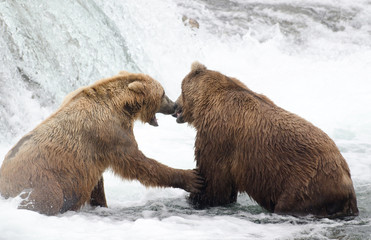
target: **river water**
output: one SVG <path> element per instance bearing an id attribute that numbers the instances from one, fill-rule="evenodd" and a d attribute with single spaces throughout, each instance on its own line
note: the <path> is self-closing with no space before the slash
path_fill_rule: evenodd
<path id="1" fill-rule="evenodd" d="M 370 0 L 258 0 L 198 0 L 188 1 L 174 0 L 130 0 L 126 1 L 102 0 L 48 0 L 31 1 L 21 0 L 0 0 L 0 164 L 9 149 L 25 134 L 56 110 L 66 94 L 81 86 L 115 74 L 121 70 L 147 73 L 162 83 L 170 99 L 179 96 L 181 79 L 189 72 L 191 63 L 197 59 L 209 68 L 240 79 L 253 91 L 265 94 L 278 105 L 307 119 L 325 131 L 336 143 L 349 164 L 358 200 L 360 216 L 350 221 L 290 217 L 267 213 L 245 194 L 240 194 L 237 203 L 232 206 L 195 210 L 186 201 L 187 193 L 178 189 L 166 189 L 146 188 L 136 181 L 123 180 L 108 171 L 104 174 L 108 208 L 93 209 L 87 206 L 76 212 L 69 212 L 53 217 L 47 217 L 31 211 L 17 210 L 18 198 L 6 200 L 0 197 L 0 239 L 240 239 L 371 239 L 371 4 Z M 140 148 L 146 155 L 172 167 L 188 169 L 195 167 L 193 152 L 195 132 L 190 126 L 176 124 L 174 119 L 168 116 L 158 116 L 160 126 L 156 128 L 137 122 L 134 130 Z M 194 28 L 182 20 L 184 16 L 198 20 L 199 28 Z"/>

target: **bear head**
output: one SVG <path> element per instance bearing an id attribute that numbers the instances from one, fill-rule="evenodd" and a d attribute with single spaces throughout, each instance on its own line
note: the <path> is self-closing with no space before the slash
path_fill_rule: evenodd
<path id="1" fill-rule="evenodd" d="M 195 108 L 194 104 L 201 101 L 198 100 L 202 95 L 202 89 L 199 88 L 202 83 L 197 79 L 204 74 L 206 70 L 207 70 L 205 66 L 197 62 L 194 62 L 191 67 L 191 72 L 183 79 L 181 87 L 181 94 L 176 101 L 175 111 L 173 115 L 176 119 L 177 123 L 182 123 L 189 122 L 191 125 L 194 119 Z"/>
<path id="2" fill-rule="evenodd" d="M 149 76 L 144 74 L 138 74 L 121 71 L 119 74 L 110 78 L 100 80 L 89 86 L 81 88 L 69 94 L 65 99 L 62 105 L 63 106 L 72 101 L 77 100 L 80 96 L 84 96 L 91 101 L 98 103 L 98 106 L 107 106 L 123 117 L 128 117 L 133 120 L 139 120 L 154 126 L 159 126 L 156 117 L 156 113 L 169 114 L 173 114 L 175 110 L 175 103 L 169 99 L 160 83 Z"/>
<path id="3" fill-rule="evenodd" d="M 181 87 L 181 94 L 176 101 L 176 109 L 173 115 L 178 123 L 182 123 L 187 122 L 192 125 L 196 119 L 202 121 L 203 117 L 208 112 L 207 108 L 214 107 L 219 104 L 222 104 L 220 100 L 222 95 L 232 89 L 247 91 L 249 90 L 243 83 L 236 79 L 228 77 L 216 71 L 208 70 L 205 66 L 198 62 L 193 62 L 190 73 L 183 79 Z"/>
<path id="4" fill-rule="evenodd" d="M 139 95 L 143 95 L 143 101 L 139 101 L 134 104 L 137 108 L 137 112 L 139 113 L 138 117 L 142 122 L 146 122 L 153 126 L 159 126 L 155 115 L 156 113 L 169 114 L 173 114 L 175 111 L 175 103 L 169 99 L 160 83 L 153 79 L 147 75 L 143 75 L 144 79 L 140 78 L 128 84 L 128 89 Z M 133 112 L 133 108 L 126 104 L 126 108 Z"/>

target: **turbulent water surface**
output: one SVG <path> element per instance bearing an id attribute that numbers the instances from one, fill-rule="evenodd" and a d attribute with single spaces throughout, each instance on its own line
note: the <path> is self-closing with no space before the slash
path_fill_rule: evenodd
<path id="1" fill-rule="evenodd" d="M 348 221 L 290 217 L 267 213 L 245 194 L 240 194 L 236 205 L 195 211 L 186 201 L 187 193 L 178 189 L 146 189 L 140 183 L 121 180 L 109 171 L 105 172 L 105 185 L 109 208 L 91 208 L 87 206 L 77 212 L 68 212 L 51 218 L 29 211 L 16 209 L 20 198 L 8 199 L 0 198 L 0 239 L 240 239 L 371 239 L 371 2 L 367 0 L 264 0 L 260 1 L 244 0 L 204 0 L 182 1 L 132 0 L 128 1 L 98 0 L 84 1 L 80 0 L 50 1 L 0 0 L 0 164 L 9 149 L 24 135 L 54 111 L 59 105 L 65 95 L 79 87 L 115 74 L 121 70 L 147 73 L 161 82 L 169 96 L 174 99 L 179 95 L 181 79 L 189 72 L 191 63 L 197 59 L 208 67 L 239 79 L 254 91 L 265 94 L 280 106 L 305 118 L 317 125 L 332 137 L 349 164 L 358 200 L 360 216 Z M 140 148 L 146 155 L 172 167 L 188 169 L 195 167 L 193 152 L 195 132 L 190 126 L 176 124 L 172 117 L 158 116 L 160 126 L 156 128 L 138 123 L 134 130 Z M 199 28 L 194 28 L 188 22 L 191 17 L 199 22 Z"/>

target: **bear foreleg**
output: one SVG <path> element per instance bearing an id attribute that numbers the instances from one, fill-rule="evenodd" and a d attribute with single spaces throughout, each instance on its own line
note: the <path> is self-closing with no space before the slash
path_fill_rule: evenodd
<path id="1" fill-rule="evenodd" d="M 192 204 L 197 208 L 201 209 L 207 207 L 221 206 L 229 204 L 236 202 L 237 198 L 238 191 L 234 183 L 231 179 L 230 174 L 225 171 L 221 169 L 217 170 L 212 168 L 212 171 L 206 171 L 207 176 L 205 176 L 205 182 L 206 184 L 203 190 L 199 193 L 191 193 L 189 199 Z"/>
<path id="2" fill-rule="evenodd" d="M 129 160 L 122 162 L 118 162 L 114 163 L 112 167 L 114 172 L 118 174 L 122 177 L 126 179 L 135 179 L 139 181 L 144 185 L 148 187 L 171 187 L 184 189 L 185 191 L 192 192 L 199 192 L 203 185 L 203 179 L 199 175 L 197 170 L 188 170 L 176 169 L 169 167 L 154 160 L 146 157 L 139 151 L 136 155 L 135 159 Z"/>
<path id="3" fill-rule="evenodd" d="M 104 183 L 103 176 L 102 176 L 95 187 L 94 188 L 91 194 L 90 201 L 90 205 L 93 206 L 107 207 L 107 204 L 104 189 Z"/>

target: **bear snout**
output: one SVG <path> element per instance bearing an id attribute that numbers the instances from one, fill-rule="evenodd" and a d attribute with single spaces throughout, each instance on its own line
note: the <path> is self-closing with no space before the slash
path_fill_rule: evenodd
<path id="1" fill-rule="evenodd" d="M 175 103 L 174 106 L 174 108 L 172 116 L 176 118 L 177 117 L 178 109 L 179 107 L 177 103 Z"/>
<path id="2" fill-rule="evenodd" d="M 175 102 L 174 113 L 171 115 L 176 118 L 176 122 L 179 123 L 185 123 L 184 119 L 183 118 L 183 109 L 181 103 L 180 101 L 179 103 L 179 97 L 178 100 Z"/>
<path id="3" fill-rule="evenodd" d="M 175 110 L 175 103 L 171 100 L 165 95 L 164 95 L 162 99 L 162 101 L 159 110 L 157 111 L 158 113 L 167 114 L 165 115 L 173 114 Z"/>

